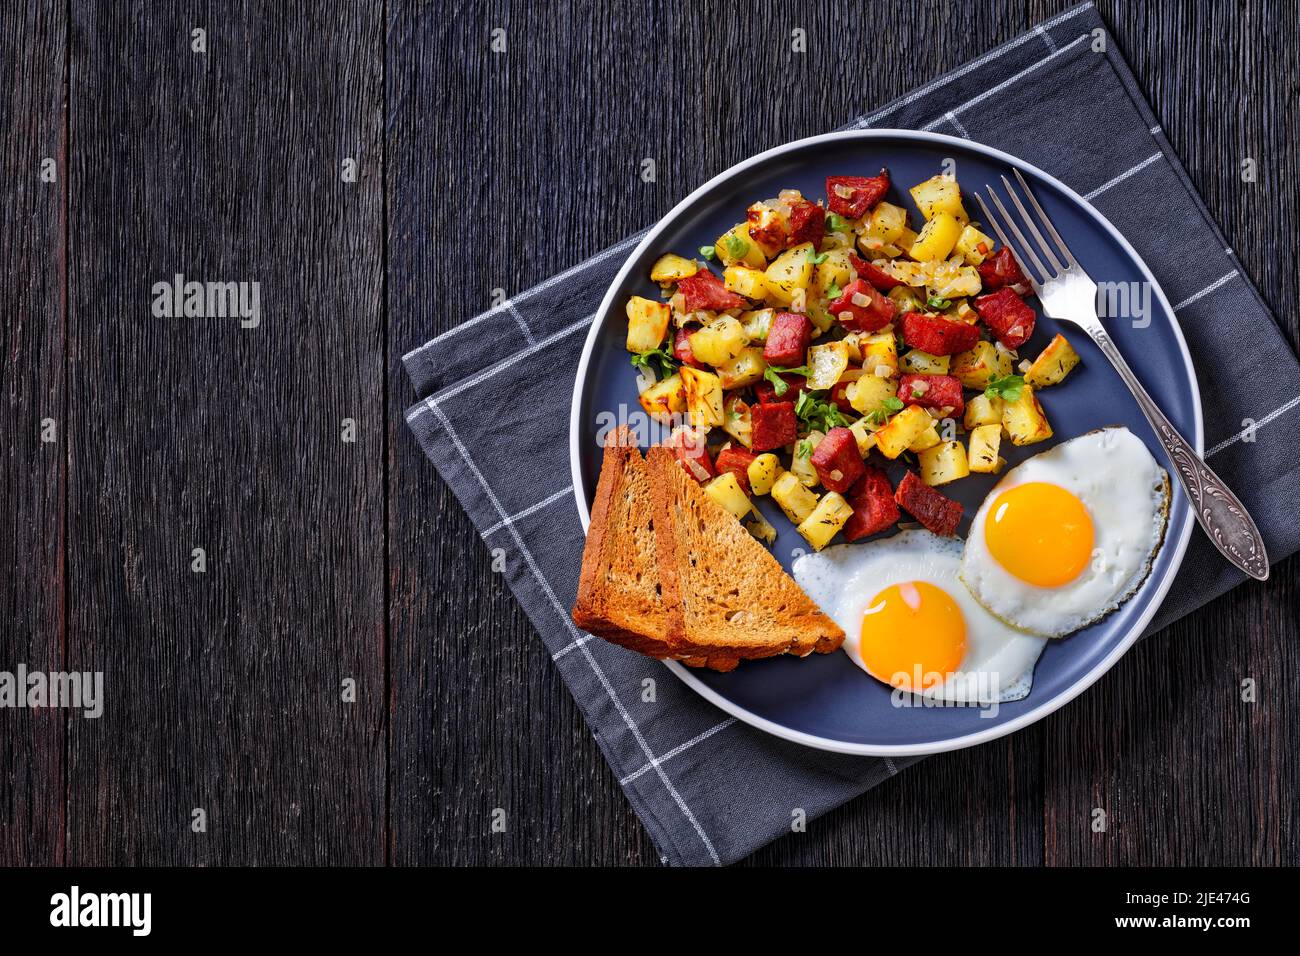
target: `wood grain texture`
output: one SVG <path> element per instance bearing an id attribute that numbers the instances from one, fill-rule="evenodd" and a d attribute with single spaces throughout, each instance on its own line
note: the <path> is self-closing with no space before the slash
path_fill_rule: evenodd
<path id="1" fill-rule="evenodd" d="M 107 710 L 100 720 L 69 720 L 68 862 L 79 864 L 382 863 L 385 808 L 383 505 L 382 16 L 364 5 L 267 4 L 196 6 L 108 4 L 73 7 L 71 90 L 72 183 L 71 187 L 69 665 L 105 673 Z M 260 281 L 261 324 L 247 329 L 231 318 L 157 318 L 151 312 L 153 283 L 178 273 L 200 281 Z M 346 156 L 360 164 L 355 184 L 341 178 Z M 193 29 L 206 29 L 207 53 L 190 48 Z M 344 418 L 356 419 L 357 442 L 342 442 Z M 356 680 L 357 703 L 342 702 L 343 680 Z M 207 570 L 192 571 L 193 548 L 206 549 Z M 191 831 L 193 809 L 206 811 L 207 831 Z"/>
<path id="2" fill-rule="evenodd" d="M 109 704 L 100 720 L 0 710 L 0 863 L 655 864 L 657 855 L 537 637 L 451 493 L 422 455 L 399 414 L 413 399 L 399 361 L 403 352 L 489 306 L 495 288 L 514 294 L 656 220 L 703 180 L 763 148 L 830 129 L 935 77 L 1071 5 L 1064 2 L 902 2 L 722 3 L 385 3 L 26 4 L 0 9 L 0 167 L 11 186 L 0 260 L 9 305 L 1 361 L 0 556 L 12 570 L 0 587 L 0 664 L 104 670 Z M 748 864 L 1297 863 L 1297 561 L 1293 559 L 1136 648 L 1083 697 L 1029 730 L 975 749 L 926 760 L 847 806 L 756 853 Z M 1104 1 L 1098 4 L 1212 213 L 1296 345 L 1300 279 L 1288 250 L 1298 210 L 1298 82 L 1286 46 L 1298 0 L 1249 0 L 1229 6 Z M 180 272 L 193 279 L 260 281 L 263 319 L 255 330 L 226 319 L 155 319 L 150 313 L 152 283 Z M 38 184 L 39 157 L 59 157 L 59 187 Z M 41 445 L 37 422 L 57 419 L 59 442 Z M 340 683 L 357 680 L 358 703 L 340 703 Z M 193 28 L 207 29 L 208 53 L 191 52 Z M 341 419 L 357 420 L 357 443 L 341 442 Z M 206 548 L 208 571 L 190 571 L 192 548 Z M 195 807 L 208 811 L 207 833 L 189 829 Z M 1241 182 L 1242 159 L 1256 159 L 1258 181 Z M 792 29 L 806 31 L 807 53 L 790 51 Z M 1254 705 L 1239 698 L 1246 677 L 1260 688 Z M 493 809 L 508 812 L 506 833 L 491 832 Z M 346 157 L 359 161 L 355 184 L 339 175 Z M 639 179 L 645 158 L 656 161 L 656 182 Z M 493 28 L 505 29 L 506 51 L 490 49 Z M 1091 829 L 1096 808 L 1107 812 L 1107 832 Z"/>
<path id="3" fill-rule="evenodd" d="M 0 569 L 0 670 L 14 671 L 20 663 L 33 670 L 62 670 L 64 657 L 64 510 L 66 499 L 65 331 L 66 121 L 64 106 L 66 27 L 64 3 L 45 2 L 6 6 L 0 12 L 0 166 L 6 182 L 7 226 L 0 235 L 0 271 L 7 300 L 0 356 Z M 64 712 L 0 709 L 0 865 L 61 862 L 63 858 Z M 41 441 L 42 420 L 53 419 L 55 441 Z M 55 160 L 55 181 L 42 180 L 42 161 Z"/>

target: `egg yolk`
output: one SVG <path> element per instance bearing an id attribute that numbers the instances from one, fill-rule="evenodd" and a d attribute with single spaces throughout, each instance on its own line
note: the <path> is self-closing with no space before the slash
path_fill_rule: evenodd
<path id="1" fill-rule="evenodd" d="M 1043 482 L 1029 482 L 1012 487 L 998 495 L 991 507 L 984 529 L 986 543 L 993 557 L 1012 575 L 1034 586 L 1045 588 L 1059 587 L 1075 579 L 1090 562 L 1094 541 L 1094 528 L 1088 511 L 1077 497 L 1059 485 Z"/>
<path id="2" fill-rule="evenodd" d="M 875 596 L 862 615 L 860 654 L 864 665 L 872 676 L 894 687 L 909 691 L 923 690 L 940 683 L 959 666 L 964 654 L 966 643 L 966 624 L 960 608 L 951 596 L 941 588 L 923 581 L 915 581 L 892 585 Z"/>

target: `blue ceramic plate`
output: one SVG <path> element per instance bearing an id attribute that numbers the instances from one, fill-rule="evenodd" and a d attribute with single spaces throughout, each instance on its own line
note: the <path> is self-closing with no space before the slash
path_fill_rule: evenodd
<path id="1" fill-rule="evenodd" d="M 813 137 L 770 150 L 736 166 L 700 187 L 666 216 L 633 251 L 606 295 L 588 336 L 577 374 L 570 433 L 573 482 L 579 512 L 586 527 L 601 461 L 597 433 L 610 416 L 639 412 L 635 375 L 625 350 L 625 302 L 632 293 L 657 298 L 658 288 L 648 278 L 650 266 L 664 252 L 692 255 L 740 220 L 751 203 L 794 187 L 813 199 L 824 198 L 827 175 L 871 175 L 888 167 L 894 185 L 887 199 L 910 210 L 914 226 L 922 220 L 905 189 L 938 173 L 945 160 L 956 161 L 956 177 L 968 196 L 1019 167 L 1082 266 L 1098 282 L 1117 282 L 1151 290 L 1149 324 L 1122 315 L 1107 320 L 1109 332 L 1173 423 L 1202 449 L 1201 402 L 1191 362 L 1173 311 L 1145 264 L 1122 236 L 1085 200 L 1051 176 L 1002 152 L 954 137 L 901 130 L 870 130 Z M 1017 730 L 1059 708 L 1101 676 L 1140 635 L 1161 603 L 1183 558 L 1193 521 L 1188 502 L 1175 481 L 1166 540 L 1143 587 L 1121 609 L 1098 623 L 1050 645 L 1037 663 L 1032 691 L 1024 700 L 1000 705 L 995 716 L 975 708 L 901 708 L 893 706 L 889 689 L 865 675 L 842 653 L 746 662 L 729 674 L 691 670 L 674 662 L 666 663 L 683 681 L 722 709 L 770 733 L 813 747 L 847 753 L 896 756 L 932 753 L 974 745 Z M 1055 433 L 1053 440 L 1024 448 L 1003 446 L 1010 467 L 1056 443 L 1105 425 L 1123 424 L 1144 440 L 1157 461 L 1170 468 L 1144 416 L 1108 362 L 1082 331 L 1042 317 L 1021 355 L 1035 356 L 1058 330 L 1066 334 L 1083 360 L 1064 383 L 1039 394 Z M 773 552 L 788 571 L 794 550 L 807 545 L 768 497 L 754 499 L 779 533 Z M 961 535 L 998 476 L 973 475 L 943 490 L 966 506 Z M 893 462 L 889 476 L 897 483 L 903 466 Z"/>

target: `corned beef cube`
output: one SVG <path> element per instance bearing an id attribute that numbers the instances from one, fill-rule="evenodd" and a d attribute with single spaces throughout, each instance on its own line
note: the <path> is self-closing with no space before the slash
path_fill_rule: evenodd
<path id="1" fill-rule="evenodd" d="M 888 171 L 882 169 L 879 175 L 874 177 L 844 176 L 829 176 L 826 181 L 826 189 L 830 211 L 849 219 L 858 219 L 875 206 L 883 197 L 888 190 L 890 183 Z"/>
<path id="2" fill-rule="evenodd" d="M 895 524 L 900 516 L 898 505 L 894 498 L 894 491 L 885 472 L 876 466 L 865 466 L 865 472 L 849 493 L 848 501 L 853 510 L 853 514 L 844 525 L 843 530 L 846 541 L 853 541 L 886 530 Z"/>
<path id="3" fill-rule="evenodd" d="M 691 330 L 687 328 L 681 328 L 676 331 L 674 339 L 673 354 L 678 361 L 696 368 L 705 368 L 704 364 L 695 359 L 691 347 L 689 338 Z"/>
<path id="4" fill-rule="evenodd" d="M 781 401 L 751 406 L 751 447 L 754 452 L 764 452 L 785 446 L 795 441 L 798 435 L 798 422 L 793 401 Z"/>
<path id="5" fill-rule="evenodd" d="M 804 199 L 791 207 L 789 245 L 796 245 L 806 242 L 811 242 L 817 248 L 825 234 L 825 211 L 820 205 Z"/>
<path id="6" fill-rule="evenodd" d="M 698 482 L 702 482 L 717 475 L 717 471 L 710 457 L 705 439 L 705 431 L 692 428 L 682 428 L 672 433 L 666 443 L 673 451 L 678 462 L 686 473 Z"/>
<path id="7" fill-rule="evenodd" d="M 897 279 L 869 261 L 850 253 L 849 259 L 851 265 L 859 278 L 863 278 L 875 288 L 883 292 L 887 292 L 894 288 L 903 284 L 902 280 Z"/>
<path id="8" fill-rule="evenodd" d="M 935 355 L 952 355 L 972 349 L 979 340 L 979 330 L 977 326 L 935 314 L 907 312 L 902 319 L 904 340 L 908 346 Z"/>
<path id="9" fill-rule="evenodd" d="M 993 291 L 1006 286 L 1027 285 L 1028 281 L 1010 249 L 1005 247 L 988 257 L 977 266 L 985 290 Z"/>
<path id="10" fill-rule="evenodd" d="M 806 353 L 811 337 L 812 326 L 810 321 L 805 315 L 788 312 L 780 312 L 775 315 L 769 329 L 764 350 L 764 359 L 768 364 L 783 367 L 799 367 L 806 363 Z"/>
<path id="11" fill-rule="evenodd" d="M 814 450 L 810 460 L 822 484 L 829 490 L 843 493 L 849 490 L 863 474 L 866 467 L 858 450 L 855 436 L 847 427 L 838 426 L 832 428 Z"/>
<path id="12" fill-rule="evenodd" d="M 943 375 L 905 374 L 900 379 L 897 395 L 905 404 L 913 404 L 928 408 L 940 409 L 951 408 L 950 415 L 960 418 L 964 412 L 964 402 L 961 382 L 953 376 Z"/>
<path id="13" fill-rule="evenodd" d="M 961 504 L 948 498 L 920 479 L 914 472 L 907 471 L 895 494 L 895 502 L 909 512 L 920 524 L 933 533 L 942 536 L 954 536 L 964 511 Z"/>
<path id="14" fill-rule="evenodd" d="M 747 309 L 751 307 L 744 298 L 726 289 L 722 281 L 713 272 L 706 268 L 702 268 L 694 275 L 678 281 L 677 288 L 682 293 L 685 312 L 692 312 L 701 310 L 720 311 L 735 308 Z"/>
<path id="15" fill-rule="evenodd" d="M 748 477 L 748 467 L 756 459 L 757 455 L 741 446 L 732 445 L 719 451 L 715 460 L 716 469 L 719 473 L 732 472 L 736 477 L 740 485 L 747 495 L 751 493 Z"/>
<path id="16" fill-rule="evenodd" d="M 1034 330 L 1036 319 L 1034 311 L 1012 289 L 1004 288 L 996 292 L 980 296 L 974 300 L 974 306 L 981 320 L 992 330 L 998 341 L 1008 348 L 1017 349 L 1027 341 Z"/>
<path id="17" fill-rule="evenodd" d="M 863 278 L 858 278 L 849 283 L 842 291 L 841 296 L 827 307 L 830 313 L 851 331 L 874 333 L 893 322 L 895 311 L 895 302 L 883 295 Z"/>
<path id="18" fill-rule="evenodd" d="M 779 376 L 787 385 L 787 390 L 778 397 L 775 393 L 775 386 L 769 381 L 765 379 L 755 384 L 754 389 L 759 404 L 768 404 L 774 402 L 796 402 L 801 394 L 806 390 L 806 377 L 795 374 L 786 373 Z"/>

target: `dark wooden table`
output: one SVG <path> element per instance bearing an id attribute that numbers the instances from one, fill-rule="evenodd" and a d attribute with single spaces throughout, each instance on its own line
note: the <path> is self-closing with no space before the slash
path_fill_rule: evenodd
<path id="1" fill-rule="evenodd" d="M 0 160 L 7 191 L 0 264 L 6 300 L 0 394 L 0 669 L 103 670 L 108 704 L 99 720 L 54 711 L 0 710 L 0 863 L 139 864 L 655 863 L 657 857 L 550 662 L 467 520 L 406 431 L 400 413 L 412 397 L 398 360 L 406 350 L 488 306 L 495 288 L 514 293 L 655 220 L 699 182 L 762 148 L 829 129 L 1010 38 L 1068 4 L 818 3 L 747 8 L 716 3 L 553 5 L 35 2 L 0 7 Z M 931 759 L 752 858 L 757 863 L 957 864 L 1296 863 L 1300 563 L 1291 560 L 1137 648 L 1083 697 L 1029 730 L 976 749 Z M 1296 344 L 1299 95 L 1291 48 L 1298 3 L 1248 0 L 1229 5 L 1101 2 L 1103 12 L 1209 207 Z M 154 317 L 152 285 L 178 273 L 202 281 L 259 281 L 262 322 Z M 508 808 L 507 832 L 491 832 L 494 807 Z M 1244 158 L 1258 162 L 1258 183 L 1241 183 Z M 790 52 L 793 29 L 806 30 L 807 53 Z M 642 159 L 656 160 L 657 182 L 640 180 Z M 1096 807 L 1110 815 L 1107 833 L 1090 828 Z M 1241 701 L 1243 679 L 1256 681 L 1258 701 Z M 206 571 L 192 571 L 194 548 L 205 549 Z"/>

